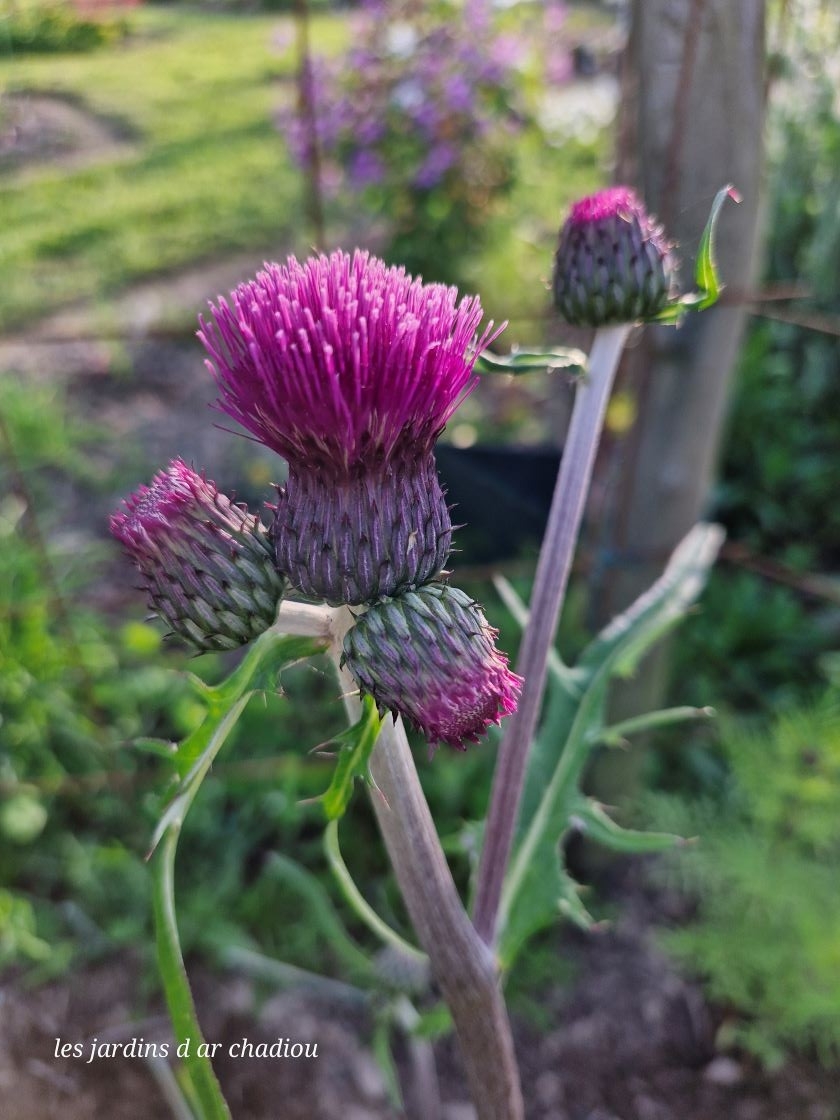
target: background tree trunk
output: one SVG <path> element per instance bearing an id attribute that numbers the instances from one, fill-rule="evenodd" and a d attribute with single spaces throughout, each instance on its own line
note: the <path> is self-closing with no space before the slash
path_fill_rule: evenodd
<path id="1" fill-rule="evenodd" d="M 671 549 L 706 510 L 713 481 L 729 390 L 747 312 L 738 298 L 754 282 L 761 191 L 765 89 L 765 3 L 758 0 L 633 0 L 631 32 L 622 74 L 623 95 L 619 127 L 618 181 L 633 183 L 679 247 L 683 290 L 691 288 L 695 250 L 716 191 L 731 182 L 744 198 L 740 206 L 725 205 L 718 228 L 717 259 L 727 291 L 721 306 L 687 320 L 681 329 L 647 326 L 625 356 L 619 386 L 636 398 L 636 422 L 625 439 L 614 442 L 602 461 L 602 479 L 613 479 L 593 535 L 598 557 L 592 586 L 595 621 L 603 622 L 625 606 L 657 578 Z M 616 692 L 615 707 L 622 716 L 652 707 L 661 702 L 666 664 L 663 655 L 653 657 L 634 680 Z M 617 766 L 611 763 L 598 787 L 603 796 L 628 791 L 639 759 L 630 751 Z"/>

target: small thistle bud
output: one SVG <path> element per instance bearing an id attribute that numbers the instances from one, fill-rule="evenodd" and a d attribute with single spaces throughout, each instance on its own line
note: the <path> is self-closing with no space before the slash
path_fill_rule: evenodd
<path id="1" fill-rule="evenodd" d="M 660 225 L 648 215 L 642 203 L 629 187 L 617 186 L 582 199 L 574 204 L 561 230 L 555 261 L 553 287 L 555 307 L 572 326 L 598 326 L 647 320 L 659 314 L 675 295 L 676 262 Z"/>
<path id="2" fill-rule="evenodd" d="M 444 584 L 431 583 L 406 594 L 374 603 L 346 634 L 342 659 L 364 693 L 372 695 L 379 708 L 403 716 L 434 745 L 442 741 L 458 749 L 478 740 L 489 726 L 515 710 L 521 679 L 509 670 L 506 656 L 495 648 L 496 631 L 490 627 L 479 607 L 461 590 Z"/>
<path id="3" fill-rule="evenodd" d="M 111 516 L 110 530 L 142 573 L 151 608 L 180 636 L 199 651 L 235 649 L 257 637 L 273 623 L 285 584 L 277 569 L 268 530 L 256 516 L 218 491 L 215 484 L 191 470 L 183 461 L 177 459 L 154 477 L 151 486 L 142 486 L 124 501 L 125 509 Z"/>

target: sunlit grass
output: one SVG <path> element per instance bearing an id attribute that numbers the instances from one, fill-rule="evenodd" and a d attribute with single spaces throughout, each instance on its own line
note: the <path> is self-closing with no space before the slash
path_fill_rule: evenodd
<path id="1" fill-rule="evenodd" d="M 106 296 L 136 279 L 232 251 L 286 243 L 295 248 L 304 236 L 299 176 L 290 166 L 283 142 L 273 125 L 273 115 L 294 66 L 291 50 L 276 50 L 273 40 L 285 23 L 282 17 L 148 9 L 132 15 L 133 34 L 126 42 L 89 54 L 0 58 L 0 89 L 70 95 L 96 114 L 115 123 L 123 142 L 88 167 L 74 170 L 55 164 L 19 170 L 0 179 L 0 251 L 4 280 L 0 288 L 0 330 L 10 328 L 72 300 Z M 319 45 L 334 46 L 344 33 L 340 20 L 317 19 L 315 31 Z"/>
<path id="2" fill-rule="evenodd" d="M 39 164 L 0 174 L 0 331 L 8 331 L 78 300 L 106 301 L 131 283 L 235 252 L 305 251 L 313 239 L 304 216 L 304 187 L 273 121 L 279 103 L 293 94 L 293 26 L 289 16 L 217 13 L 180 7 L 170 9 L 144 8 L 131 12 L 131 34 L 125 41 L 84 55 L 4 56 L 0 40 L 0 91 L 62 94 L 109 123 L 119 142 L 84 167 Z M 556 231 L 566 203 L 603 181 L 604 136 L 589 146 L 575 141 L 556 149 L 528 134 L 511 142 L 511 158 L 519 163 L 522 173 L 503 214 L 491 219 L 495 232 L 488 245 L 467 267 L 467 278 L 495 317 L 514 319 L 508 338 L 535 331 L 531 319 L 516 323 L 518 308 L 539 309 Z M 336 51 L 347 38 L 346 18 L 342 14 L 314 18 L 312 40 L 317 52 Z"/>

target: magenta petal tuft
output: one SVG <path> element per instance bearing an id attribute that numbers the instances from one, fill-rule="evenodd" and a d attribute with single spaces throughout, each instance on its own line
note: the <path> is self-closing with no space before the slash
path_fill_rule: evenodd
<path id="1" fill-rule="evenodd" d="M 387 460 L 407 440 L 429 448 L 455 409 L 477 382 L 472 370 L 478 353 L 498 334 L 489 327 L 477 338 L 483 312 L 477 296 L 457 300 L 456 288 L 425 283 L 358 249 L 352 256 L 342 251 L 310 258 L 302 264 L 291 256 L 284 265 L 269 263 L 257 276 L 211 307 L 209 319 L 201 318 L 199 336 L 210 356 L 209 366 L 221 390 L 218 406 L 254 436 L 293 463 L 344 476 L 371 462 Z"/>

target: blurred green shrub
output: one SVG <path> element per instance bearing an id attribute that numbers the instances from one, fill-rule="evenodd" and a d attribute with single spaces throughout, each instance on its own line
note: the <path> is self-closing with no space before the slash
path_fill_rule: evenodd
<path id="1" fill-rule="evenodd" d="M 81 14 L 69 0 L 6 0 L 0 13 L 0 52 L 19 53 L 72 53 L 89 51 L 122 38 L 128 30 L 125 20 L 103 15 L 93 20 Z"/>
<path id="2" fill-rule="evenodd" d="M 810 694 L 819 675 L 820 659 L 837 647 L 840 634 L 840 610 L 814 610 L 814 603 L 789 588 L 771 584 L 758 575 L 720 563 L 712 574 L 699 612 L 687 621 L 675 644 L 672 669 L 674 682 L 692 681 L 692 695 L 696 704 L 758 712 L 796 704 Z"/>
<path id="3" fill-rule="evenodd" d="M 791 710 L 764 727 L 734 721 L 723 727 L 722 746 L 728 770 L 714 796 L 695 801 L 676 796 L 654 795 L 647 804 L 657 827 L 701 837 L 697 846 L 682 850 L 664 863 L 666 879 L 696 900 L 696 913 L 686 927 L 665 933 L 664 944 L 684 965 L 704 977 L 709 993 L 725 1014 L 718 1041 L 742 1046 L 770 1066 L 780 1063 L 789 1049 L 810 1049 L 827 1065 L 840 1055 L 840 860 L 840 695 L 832 691 L 810 706 Z"/>
<path id="4" fill-rule="evenodd" d="M 840 442 L 840 336 L 809 326 L 840 313 L 840 199 L 836 187 L 836 170 L 840 156 L 840 122 L 835 109 L 836 87 L 827 75 L 818 76 L 808 95 L 786 99 L 778 113 L 769 151 L 772 163 L 767 255 L 764 283 L 767 288 L 794 283 L 808 293 L 807 302 L 792 309 L 803 323 L 756 321 L 745 348 L 732 409 L 719 502 L 720 511 L 739 539 L 801 568 L 825 565 L 838 558 L 840 512 L 834 499 L 837 448 Z"/>

